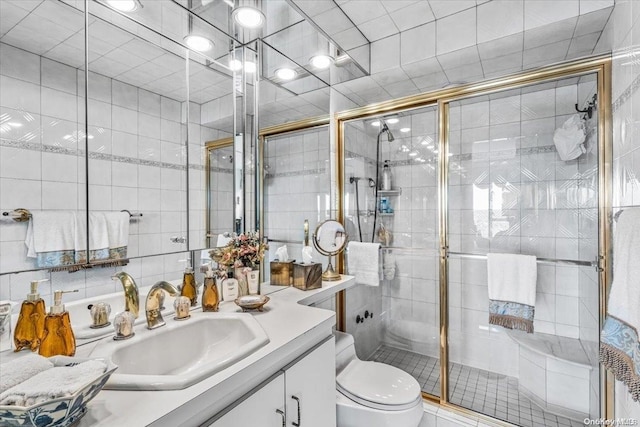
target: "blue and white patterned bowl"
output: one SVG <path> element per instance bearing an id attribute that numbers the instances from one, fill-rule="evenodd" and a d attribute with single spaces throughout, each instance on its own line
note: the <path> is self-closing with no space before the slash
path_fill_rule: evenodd
<path id="1" fill-rule="evenodd" d="M 67 427 L 78 421 L 87 411 L 86 404 L 99 393 L 111 375 L 118 367 L 109 360 L 97 359 L 107 363 L 107 370 L 99 377 L 83 386 L 73 395 L 59 398 L 35 405 L 27 407 L 0 405 L 0 425 L 4 426 Z M 72 366 L 92 359 L 61 356 L 54 356 L 49 359 L 56 366 Z"/>

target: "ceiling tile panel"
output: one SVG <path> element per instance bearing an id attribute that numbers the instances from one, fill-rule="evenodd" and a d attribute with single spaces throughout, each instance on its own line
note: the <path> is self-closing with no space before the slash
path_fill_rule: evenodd
<path id="1" fill-rule="evenodd" d="M 579 0 L 524 0 L 524 17 L 525 31 L 531 29 L 543 26 L 561 20 L 577 16 L 579 15 Z"/>
<path id="2" fill-rule="evenodd" d="M 429 4 L 437 20 L 438 19 L 454 14 L 459 12 L 476 6 L 476 2 L 472 0 L 429 0 Z"/>
<path id="3" fill-rule="evenodd" d="M 399 31 L 391 18 L 387 15 L 384 15 L 364 23 L 359 26 L 360 30 L 369 41 L 373 42 L 398 33 Z"/>
<path id="4" fill-rule="evenodd" d="M 436 20 L 427 1 L 420 1 L 403 8 L 397 10 L 390 13 L 391 18 L 400 31 L 404 31 L 414 27 Z"/>
<path id="5" fill-rule="evenodd" d="M 350 0 L 340 5 L 340 7 L 349 18 L 357 25 L 367 22 L 379 17 L 386 15 L 387 11 L 379 0 Z"/>
<path id="6" fill-rule="evenodd" d="M 437 55 L 453 51 L 476 44 L 476 9 L 471 9 L 445 17 L 436 21 L 436 37 Z"/>
<path id="7" fill-rule="evenodd" d="M 521 1 L 505 0 L 495 0 L 483 4 L 477 8 L 478 30 L 478 43 L 482 43 L 514 34 L 521 33 L 524 29 L 524 5 Z"/>
<path id="8" fill-rule="evenodd" d="M 540 46 L 565 40 L 572 39 L 578 18 L 574 17 L 530 30 L 524 33 L 524 49 L 531 49 Z"/>

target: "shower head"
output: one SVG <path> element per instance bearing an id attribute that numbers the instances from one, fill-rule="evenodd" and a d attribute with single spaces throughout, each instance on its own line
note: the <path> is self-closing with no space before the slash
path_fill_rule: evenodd
<path id="1" fill-rule="evenodd" d="M 387 136 L 388 142 L 393 142 L 395 138 L 394 137 L 387 125 L 383 120 L 383 124 L 379 134 L 380 135 L 385 132 L 387 132 Z"/>

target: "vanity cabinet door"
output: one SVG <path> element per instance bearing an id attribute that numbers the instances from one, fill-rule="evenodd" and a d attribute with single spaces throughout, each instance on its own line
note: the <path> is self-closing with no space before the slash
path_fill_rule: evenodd
<path id="1" fill-rule="evenodd" d="M 296 363 L 285 370 L 285 380 L 287 427 L 336 427 L 336 396 L 335 373 L 335 339 L 332 338 L 301 359 Z"/>
<path id="2" fill-rule="evenodd" d="M 284 374 L 281 374 L 255 392 L 217 420 L 210 424 L 211 427 L 239 427 L 243 426 L 268 427 L 285 427 L 284 396 L 283 392 L 285 385 Z"/>

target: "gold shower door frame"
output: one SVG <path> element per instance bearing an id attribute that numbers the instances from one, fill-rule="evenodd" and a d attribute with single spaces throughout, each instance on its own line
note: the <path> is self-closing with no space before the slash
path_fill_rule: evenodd
<path id="1" fill-rule="evenodd" d="M 344 128 L 345 122 L 405 110 L 438 105 L 438 140 L 439 144 L 438 179 L 438 215 L 440 250 L 439 273 L 440 299 L 440 368 L 441 388 L 439 397 L 423 392 L 423 399 L 435 402 L 448 409 L 505 426 L 510 424 L 449 402 L 448 361 L 448 246 L 448 185 L 449 107 L 451 102 L 473 97 L 560 79 L 593 74 L 597 75 L 598 109 L 598 208 L 599 316 L 600 328 L 605 319 L 607 296 L 611 278 L 612 160 L 611 92 L 611 57 L 606 55 L 555 65 L 484 82 L 455 87 L 370 105 L 364 107 L 337 113 L 334 118 L 336 133 L 336 158 L 337 206 L 338 220 L 344 223 L 344 191 L 345 187 L 344 166 L 345 147 Z M 600 366 L 600 416 L 611 420 L 614 415 L 614 378 Z M 338 330 L 345 330 L 346 304 L 344 290 L 337 298 Z M 344 254 L 337 261 L 338 271 L 344 274 Z"/>

